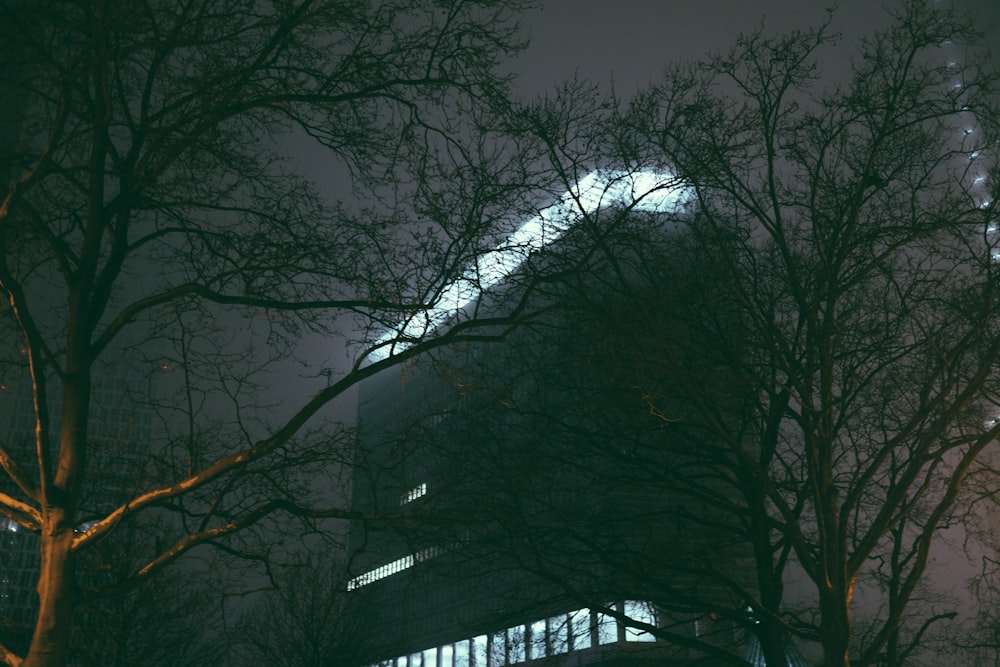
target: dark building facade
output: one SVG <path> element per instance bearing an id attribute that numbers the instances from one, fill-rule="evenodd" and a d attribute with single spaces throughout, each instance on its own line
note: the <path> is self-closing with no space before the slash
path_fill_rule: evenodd
<path id="1" fill-rule="evenodd" d="M 595 609 L 583 605 L 563 588 L 524 571 L 515 550 L 528 535 L 520 534 L 508 544 L 498 544 L 501 528 L 482 478 L 453 479 L 450 475 L 467 469 L 468 459 L 455 466 L 442 464 L 442 458 L 455 456 L 455 450 L 428 434 L 450 439 L 464 431 L 463 417 L 478 401 L 455 392 L 454 381 L 429 370 L 407 369 L 401 375 L 382 375 L 361 388 L 361 449 L 379 460 L 358 467 L 372 473 L 354 482 L 355 509 L 373 517 L 386 517 L 385 525 L 358 525 L 352 532 L 352 578 L 348 587 L 352 595 L 358 596 L 372 621 L 370 636 L 365 637 L 372 664 L 396 667 L 481 667 L 519 664 L 542 660 L 557 660 L 559 664 L 668 664 L 676 649 L 659 644 L 641 624 L 657 625 L 659 611 L 650 601 L 613 595 L 614 583 L 605 587 L 610 597 Z M 489 449 L 485 443 L 467 443 L 470 460 Z M 613 616 L 609 611 L 631 619 L 631 624 Z"/>
<path id="2" fill-rule="evenodd" d="M 764 664 L 750 632 L 752 614 L 715 582 L 723 571 L 733 587 L 753 587 L 741 547 L 712 533 L 711 509 L 692 505 L 672 492 L 642 459 L 649 454 L 663 464 L 676 448 L 664 445 L 663 421 L 650 420 L 648 406 L 637 404 L 616 362 L 601 351 L 607 329 L 630 325 L 599 312 L 585 331 L 573 321 L 550 321 L 542 330 L 561 334 L 520 333 L 499 348 L 485 345 L 452 348 L 439 356 L 422 358 L 368 380 L 360 389 L 358 457 L 353 487 L 354 509 L 366 518 L 352 526 L 349 590 L 372 621 L 361 640 L 367 665 L 385 667 L 497 667 L 522 664 L 587 665 L 701 665 L 712 650 Z M 604 187 L 600 195 L 579 197 L 605 206 L 612 188 Z M 738 607 L 726 620 L 701 610 Z"/>

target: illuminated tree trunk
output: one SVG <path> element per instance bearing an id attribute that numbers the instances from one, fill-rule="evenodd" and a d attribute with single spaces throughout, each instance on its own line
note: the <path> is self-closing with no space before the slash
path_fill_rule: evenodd
<path id="1" fill-rule="evenodd" d="M 71 333 L 67 347 L 67 375 L 62 387 L 61 431 L 59 441 L 58 460 L 51 478 L 43 482 L 41 492 L 44 499 L 41 512 L 40 541 L 40 571 L 37 586 L 39 609 L 28 654 L 20 667 L 65 667 L 73 617 L 78 600 L 78 592 L 73 545 L 76 534 L 75 508 L 80 494 L 80 476 L 86 451 L 92 380 L 86 342 L 81 332 L 88 331 L 81 324 L 88 309 L 72 304 L 67 328 Z M 39 467 L 47 478 L 49 466 L 40 454 Z M 46 451 L 43 441 L 38 444 L 38 452 Z"/>
<path id="2" fill-rule="evenodd" d="M 74 558 L 71 549 L 74 532 L 66 520 L 66 512 L 55 507 L 46 514 L 40 543 L 41 569 L 37 588 L 40 606 L 33 637 L 28 654 L 20 667 L 61 667 L 65 664 L 72 617 L 77 601 Z"/>

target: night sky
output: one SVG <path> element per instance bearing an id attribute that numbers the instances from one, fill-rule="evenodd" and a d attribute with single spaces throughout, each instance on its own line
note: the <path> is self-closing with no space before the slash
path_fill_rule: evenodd
<path id="1" fill-rule="evenodd" d="M 833 3 L 820 0 L 605 0 L 547 0 L 541 9 L 526 14 L 523 22 L 531 38 L 531 46 L 513 67 L 519 73 L 520 89 L 527 95 L 537 95 L 578 72 L 581 77 L 607 83 L 613 75 L 618 93 L 628 96 L 638 86 L 656 78 L 666 64 L 686 59 L 695 59 L 710 51 L 724 51 L 731 47 L 737 35 L 759 26 L 763 18 L 767 30 L 777 32 L 818 25 L 826 15 L 825 8 Z M 855 50 L 858 36 L 887 21 L 884 3 L 877 0 L 840 0 L 833 27 L 844 36 L 839 48 L 845 62 Z M 1000 55 L 1000 3 L 995 0 L 955 0 L 961 9 L 975 10 L 995 56 Z"/>

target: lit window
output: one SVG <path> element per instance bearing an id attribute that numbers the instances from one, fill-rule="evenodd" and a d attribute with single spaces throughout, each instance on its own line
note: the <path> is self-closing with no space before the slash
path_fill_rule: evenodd
<path id="1" fill-rule="evenodd" d="M 530 641 L 528 644 L 528 654 L 527 658 L 532 660 L 547 657 L 546 620 L 536 621 L 530 625 Z"/>
<path id="2" fill-rule="evenodd" d="M 422 658 L 422 653 L 416 653 L 409 656 L 409 667 L 423 667 Z"/>
<path id="3" fill-rule="evenodd" d="M 488 639 L 486 635 L 481 635 L 473 638 L 473 654 L 472 656 L 474 667 L 487 667 L 488 663 L 487 659 L 488 655 Z"/>
<path id="4" fill-rule="evenodd" d="M 505 632 L 501 631 L 490 635 L 489 654 L 489 659 L 488 663 L 489 667 L 503 667 L 506 663 L 505 640 Z"/>
<path id="5" fill-rule="evenodd" d="M 404 505 L 426 495 L 427 491 L 427 487 L 426 483 L 422 483 L 401 495 L 400 505 Z"/>
<path id="6" fill-rule="evenodd" d="M 631 620 L 641 623 L 654 626 L 656 625 L 656 618 L 655 611 L 650 603 L 637 601 L 626 601 L 624 604 L 624 614 Z M 625 640 L 633 642 L 650 642 L 655 641 L 655 638 L 650 632 L 636 627 L 626 626 L 625 633 Z"/>
<path id="7" fill-rule="evenodd" d="M 470 667 L 470 649 L 468 640 L 464 640 L 454 645 L 454 667 Z"/>
<path id="8" fill-rule="evenodd" d="M 507 630 L 507 651 L 508 653 L 507 664 L 515 664 L 524 662 L 526 658 L 525 643 L 525 625 L 518 625 Z"/>
<path id="9" fill-rule="evenodd" d="M 570 616 L 557 616 L 549 619 L 548 623 L 549 633 L 549 644 L 550 650 L 553 655 L 569 652 Z M 589 637 L 586 645 L 589 645 Z"/>
<path id="10" fill-rule="evenodd" d="M 440 662 L 439 667 L 454 667 L 453 660 L 454 650 L 452 645 L 446 645 L 439 648 L 439 656 Z"/>
<path id="11" fill-rule="evenodd" d="M 570 628 L 571 634 L 570 638 L 573 650 L 580 650 L 589 648 L 593 645 L 590 618 L 590 611 L 586 609 L 582 609 L 570 613 Z"/>
<path id="12" fill-rule="evenodd" d="M 437 648 L 426 649 L 423 653 L 423 667 L 437 667 Z"/>
<path id="13" fill-rule="evenodd" d="M 596 635 L 598 644 L 603 645 L 617 642 L 618 638 L 617 627 L 617 621 L 612 617 L 602 613 L 596 613 Z"/>
<path id="14" fill-rule="evenodd" d="M 98 523 L 96 520 L 91 520 L 82 523 L 73 530 L 79 533 L 85 533 L 91 528 Z"/>

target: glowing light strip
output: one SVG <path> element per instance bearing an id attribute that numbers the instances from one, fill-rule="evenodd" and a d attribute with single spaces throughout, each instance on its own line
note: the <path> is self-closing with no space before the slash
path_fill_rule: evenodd
<path id="1" fill-rule="evenodd" d="M 589 174 L 578 183 L 576 188 L 562 195 L 557 201 L 526 222 L 495 249 L 484 254 L 456 280 L 445 287 L 431 308 L 416 314 L 396 328 L 388 331 L 376 340 L 376 349 L 367 355 L 373 361 L 385 359 L 429 334 L 475 300 L 486 290 L 500 283 L 517 270 L 530 254 L 559 239 L 580 217 L 594 212 L 604 205 L 619 205 L 646 212 L 663 212 L 675 210 L 689 198 L 691 191 L 670 174 L 645 171 L 634 172 L 598 170 Z"/>

